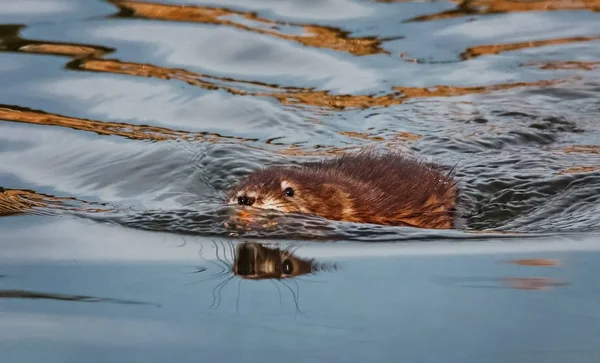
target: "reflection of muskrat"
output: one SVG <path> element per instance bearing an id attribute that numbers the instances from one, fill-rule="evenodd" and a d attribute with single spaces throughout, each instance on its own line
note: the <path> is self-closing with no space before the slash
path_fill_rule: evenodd
<path id="1" fill-rule="evenodd" d="M 456 184 L 449 172 L 445 172 L 438 166 L 423 162 L 398 153 L 377 154 L 372 152 L 362 152 L 349 154 L 323 161 L 306 163 L 296 167 L 286 167 L 274 166 L 252 172 L 248 177 L 232 190 L 229 197 L 229 203 L 284 212 L 297 212 L 321 216 L 328 219 L 355 222 L 443 229 L 453 228 L 454 214 L 456 203 Z"/>
<path id="2" fill-rule="evenodd" d="M 266 247 L 259 243 L 242 243 L 237 246 L 233 269 L 234 274 L 245 279 L 259 280 L 262 279 L 283 279 L 312 273 L 321 269 L 320 265 L 314 262 L 310 259 L 303 259 L 296 256 L 288 249 L 281 250 L 278 248 L 272 248 Z"/>

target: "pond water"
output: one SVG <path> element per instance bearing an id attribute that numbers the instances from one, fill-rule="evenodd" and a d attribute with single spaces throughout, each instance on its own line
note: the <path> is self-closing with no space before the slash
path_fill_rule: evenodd
<path id="1" fill-rule="evenodd" d="M 424 362 L 600 362 L 600 154 L 600 2 L 543 0 L 394 1 L 340 0 L 305 1 L 111 0 L 26 0 L 0 2 L 0 169 L 0 351 L 8 362 L 36 362 L 210 360 L 258 362 L 264 360 L 357 362 L 366 360 Z M 228 221 L 223 195 L 241 177 L 257 167 L 277 163 L 290 165 L 366 148 L 402 150 L 456 169 L 464 218 L 459 228 L 445 231 L 325 221 L 317 217 L 293 216 L 259 228 L 235 228 Z"/>

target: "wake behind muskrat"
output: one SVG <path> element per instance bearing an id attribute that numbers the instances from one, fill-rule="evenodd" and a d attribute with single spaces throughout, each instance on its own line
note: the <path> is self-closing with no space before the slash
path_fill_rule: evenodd
<path id="1" fill-rule="evenodd" d="M 444 170 L 441 166 L 419 160 L 410 156 L 393 152 L 380 154 L 372 152 L 359 152 L 314 162 L 309 162 L 290 167 L 272 166 L 254 171 L 232 189 L 229 195 L 229 204 L 239 205 L 245 208 L 271 209 L 286 213 L 301 213 L 320 216 L 332 220 L 437 229 L 453 229 L 457 195 L 456 182 L 450 172 Z"/>

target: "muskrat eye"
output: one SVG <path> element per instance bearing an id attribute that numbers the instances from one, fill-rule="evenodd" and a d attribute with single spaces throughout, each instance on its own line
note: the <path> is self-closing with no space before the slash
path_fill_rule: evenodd
<path id="1" fill-rule="evenodd" d="M 287 259 L 283 261 L 282 265 L 283 269 L 283 273 L 288 275 L 293 273 L 293 265 L 291 261 Z"/>
<path id="2" fill-rule="evenodd" d="M 287 196 L 290 197 L 292 197 L 294 194 L 294 190 L 290 187 L 289 187 L 285 189 L 283 193 Z"/>

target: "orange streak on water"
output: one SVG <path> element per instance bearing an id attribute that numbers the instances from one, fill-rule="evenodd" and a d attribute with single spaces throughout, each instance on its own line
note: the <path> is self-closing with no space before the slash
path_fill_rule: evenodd
<path id="1" fill-rule="evenodd" d="M 113 209 L 97 204 L 96 205 L 70 197 L 57 197 L 39 193 L 30 190 L 10 189 L 6 189 L 0 188 L 0 216 L 5 216 L 21 214 L 48 214 L 43 210 L 65 210 L 87 212 L 92 213 L 107 212 Z"/>
<path id="2" fill-rule="evenodd" d="M 132 16 L 149 19 L 158 20 L 192 22 L 229 26 L 247 31 L 276 37 L 297 42 L 309 47 L 326 48 L 346 52 L 359 56 L 369 55 L 381 53 L 387 53 L 381 46 L 381 40 L 373 38 L 360 38 L 350 37 L 348 33 L 337 28 L 308 24 L 299 24 L 272 20 L 259 17 L 255 13 L 235 11 L 225 8 L 220 8 L 185 5 L 170 5 L 130 1 L 110 0 L 115 6 L 133 12 Z M 303 30 L 305 34 L 301 35 L 292 35 L 278 31 L 279 26 L 288 26 L 297 27 Z M 256 26 L 247 25 L 252 22 L 257 23 Z M 236 17 L 241 19 L 236 21 Z"/>
<path id="3" fill-rule="evenodd" d="M 484 55 L 495 55 L 503 52 L 547 46 L 552 45 L 558 45 L 582 42 L 588 42 L 598 40 L 600 40 L 600 36 L 588 36 L 584 37 L 574 37 L 554 39 L 541 40 L 516 43 L 502 44 L 482 45 L 468 48 L 466 51 L 461 54 L 461 58 L 464 60 L 472 59 Z"/>
<path id="4" fill-rule="evenodd" d="M 511 13 L 541 11 L 552 11 L 579 10 L 600 11 L 600 0 L 549 0 L 527 1 L 501 0 L 465 0 L 461 1 L 457 1 L 457 7 L 458 8 L 438 13 L 421 16 L 411 19 L 413 21 L 430 21 L 468 16 L 481 15 L 487 15 L 505 13 Z M 384 1 L 388 3 L 393 1 Z"/>

